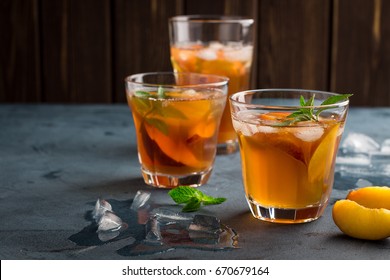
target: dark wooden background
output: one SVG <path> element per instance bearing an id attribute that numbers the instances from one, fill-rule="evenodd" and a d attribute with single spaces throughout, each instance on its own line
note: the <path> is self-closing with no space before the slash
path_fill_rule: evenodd
<path id="1" fill-rule="evenodd" d="M 91 103 L 106 103 L 125 102 L 123 79 L 126 75 L 142 72 L 171 70 L 169 56 L 168 17 L 181 14 L 213 14 L 244 15 L 255 19 L 257 39 L 255 49 L 254 70 L 252 88 L 286 87 L 328 90 L 343 93 L 353 93 L 352 106 L 390 106 L 390 1 L 386 0 L 169 0 L 0 0 L 0 102 Z"/>

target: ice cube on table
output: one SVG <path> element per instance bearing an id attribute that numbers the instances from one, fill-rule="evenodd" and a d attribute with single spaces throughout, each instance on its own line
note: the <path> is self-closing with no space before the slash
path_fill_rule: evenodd
<path id="1" fill-rule="evenodd" d="M 92 215 L 93 219 L 97 222 L 99 221 L 106 211 L 112 211 L 112 207 L 109 202 L 105 201 L 107 200 L 101 199 L 99 198 L 96 203 L 95 206 L 94 210 L 92 211 Z"/>
<path id="2" fill-rule="evenodd" d="M 368 154 L 371 152 L 380 150 L 380 145 L 372 138 L 367 135 L 359 133 L 349 133 L 345 139 L 344 140 L 341 146 L 341 149 L 344 154 L 357 153 L 364 153 Z"/>
<path id="3" fill-rule="evenodd" d="M 376 152 L 376 151 L 370 153 L 370 161 L 372 166 L 381 165 L 390 165 L 390 151 L 388 152 L 384 152 L 380 151 Z"/>
<path id="4" fill-rule="evenodd" d="M 158 207 L 160 208 L 156 208 L 151 211 L 151 216 L 153 216 L 157 218 L 160 223 L 164 224 L 168 224 L 178 222 L 188 222 L 192 221 L 193 217 L 191 214 L 179 212 L 176 210 L 171 209 L 164 207 Z"/>
<path id="5" fill-rule="evenodd" d="M 370 158 L 368 155 L 364 154 L 348 154 L 346 155 L 338 155 L 336 159 L 336 164 L 340 165 L 357 166 L 369 166 L 370 164 Z"/>
<path id="6" fill-rule="evenodd" d="M 136 211 L 143 206 L 144 206 L 149 199 L 151 195 L 151 193 L 147 191 L 144 191 L 138 190 L 134 198 L 131 207 L 130 205 L 130 209 Z"/>
<path id="7" fill-rule="evenodd" d="M 146 232 L 145 242 L 152 245 L 162 245 L 162 237 L 160 228 L 160 224 L 158 218 L 155 216 L 151 216 L 147 223 L 145 228 Z"/>
<path id="8" fill-rule="evenodd" d="M 382 142 L 380 151 L 386 153 L 390 153 L 390 138 L 388 139 L 386 139 Z"/>
<path id="9" fill-rule="evenodd" d="M 370 186 L 374 185 L 373 184 L 373 183 L 365 179 L 360 178 L 360 180 L 359 178 L 355 184 L 356 187 L 360 188 Z"/>
<path id="10" fill-rule="evenodd" d="M 105 242 L 113 239 L 119 236 L 120 232 L 121 231 L 118 230 L 114 231 L 99 231 L 98 234 L 98 238 L 103 242 Z"/>
<path id="11" fill-rule="evenodd" d="M 221 229 L 221 225 L 220 221 L 217 217 L 205 215 L 195 215 L 189 227 L 189 231 L 198 231 L 210 233 L 214 234 L 215 233 L 219 232 Z"/>
<path id="12" fill-rule="evenodd" d="M 102 216 L 99 221 L 98 223 L 98 227 L 97 232 L 106 231 L 115 231 L 120 230 L 123 224 L 122 219 L 112 212 L 110 211 L 106 211 Z"/>
<path id="13" fill-rule="evenodd" d="M 312 142 L 317 140 L 321 138 L 324 132 L 324 128 L 321 126 L 314 126 L 310 127 L 306 127 L 298 128 L 294 128 L 294 136 L 306 142 Z"/>

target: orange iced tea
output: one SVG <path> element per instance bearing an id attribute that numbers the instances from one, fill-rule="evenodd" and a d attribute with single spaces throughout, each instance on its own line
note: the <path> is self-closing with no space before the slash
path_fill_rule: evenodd
<path id="1" fill-rule="evenodd" d="M 132 112 L 137 135 L 138 153 L 145 181 L 150 184 L 162 187 L 174 187 L 179 184 L 197 186 L 199 183 L 191 181 L 192 176 L 204 176 L 202 183 L 206 182 L 211 171 L 215 158 L 218 128 L 223 110 L 226 102 L 226 92 L 215 90 L 196 91 L 191 89 L 183 92 L 174 91 L 164 92 L 162 98 L 160 93 L 155 91 L 136 91 L 132 94 L 128 94 L 128 102 Z M 182 179 L 189 175 L 188 180 Z"/>
<path id="2" fill-rule="evenodd" d="M 214 74 L 228 77 L 229 81 L 228 96 L 239 91 L 245 90 L 249 88 L 251 61 L 252 63 L 252 46 L 244 46 L 237 44 L 224 45 L 214 42 L 207 46 L 198 44 L 174 45 L 171 48 L 171 59 L 174 70 L 180 72 L 191 72 L 207 74 Z M 218 138 L 218 143 L 226 143 L 230 141 L 235 141 L 236 137 L 231 121 L 230 111 L 228 106 L 226 106 L 221 121 Z"/>
<path id="3" fill-rule="evenodd" d="M 249 206 L 254 216 L 260 219 L 273 222 L 290 223 L 299 223 L 314 220 L 321 216 L 328 202 L 333 185 L 335 160 L 345 123 L 348 100 L 332 105 L 314 105 L 314 94 L 308 102 L 301 96 L 301 107 L 292 106 L 290 102 L 299 101 L 299 95 L 296 99 L 287 97 L 299 93 L 287 90 L 255 90 L 234 94 L 231 99 L 231 105 L 233 125 L 237 133 L 240 149 L 244 189 Z M 319 96 L 332 97 L 329 101 L 319 100 L 326 103 L 334 101 L 334 95 L 322 92 L 316 92 Z M 309 95 L 311 91 L 299 91 L 303 94 Z M 272 99 L 273 94 L 277 97 Z"/>

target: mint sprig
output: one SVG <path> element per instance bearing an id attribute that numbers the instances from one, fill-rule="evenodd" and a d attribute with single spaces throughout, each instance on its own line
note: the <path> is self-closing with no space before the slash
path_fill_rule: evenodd
<path id="1" fill-rule="evenodd" d="M 217 198 L 209 196 L 201 192 L 200 190 L 186 186 L 180 186 L 173 189 L 168 192 L 168 193 L 173 200 L 178 204 L 185 204 L 182 210 L 184 212 L 191 212 L 199 210 L 202 204 L 205 205 L 211 205 L 220 204 L 227 200 L 225 198 L 219 197 Z"/>
<path id="2" fill-rule="evenodd" d="M 320 108 L 315 111 L 314 106 L 315 95 L 314 94 L 306 101 L 302 95 L 300 98 L 300 104 L 301 108 L 287 116 L 287 120 L 274 125 L 277 126 L 286 126 L 294 124 L 298 122 L 305 121 L 311 121 L 318 122 L 320 113 L 326 110 L 336 108 L 332 106 L 324 108 Z M 321 105 L 331 105 L 348 99 L 348 98 L 354 94 L 342 94 L 338 95 L 334 95 L 328 98 L 321 103 Z"/>

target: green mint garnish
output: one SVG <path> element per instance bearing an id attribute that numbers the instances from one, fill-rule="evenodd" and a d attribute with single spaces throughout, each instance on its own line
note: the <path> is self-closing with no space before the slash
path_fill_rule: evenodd
<path id="1" fill-rule="evenodd" d="M 149 97 L 150 95 L 150 93 L 145 91 L 136 91 L 135 94 L 137 97 Z"/>
<path id="2" fill-rule="evenodd" d="M 164 87 L 159 86 L 157 93 L 158 97 L 161 98 L 166 98 L 165 92 L 163 88 Z"/>
<path id="3" fill-rule="evenodd" d="M 180 186 L 173 189 L 168 192 L 168 193 L 174 201 L 178 204 L 185 204 L 182 210 L 184 212 L 191 212 L 199 210 L 201 204 L 206 205 L 211 205 L 220 204 L 226 201 L 226 198 L 215 198 L 207 195 L 201 192 L 200 190 L 186 186 Z"/>
<path id="4" fill-rule="evenodd" d="M 277 124 L 274 126 L 285 126 L 297 123 L 303 121 L 311 121 L 318 122 L 320 113 L 326 110 L 334 108 L 335 107 L 320 108 L 315 111 L 313 107 L 314 103 L 315 94 L 311 98 L 306 101 L 302 95 L 300 98 L 300 104 L 301 108 L 291 114 L 287 116 L 287 120 Z M 337 103 L 341 101 L 347 100 L 347 99 L 354 94 L 343 94 L 339 95 L 335 95 L 328 98 L 321 103 L 321 105 L 329 105 Z M 312 107 L 310 108 L 304 108 L 306 107 Z"/>

